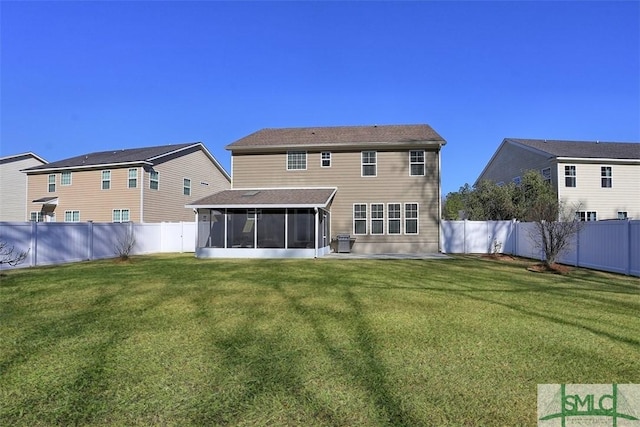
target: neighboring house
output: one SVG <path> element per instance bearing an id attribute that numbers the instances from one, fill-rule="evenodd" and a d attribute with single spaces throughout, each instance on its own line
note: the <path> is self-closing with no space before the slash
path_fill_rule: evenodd
<path id="1" fill-rule="evenodd" d="M 25 221 L 26 215 L 27 185 L 27 179 L 25 175 L 20 172 L 22 169 L 47 164 L 47 161 L 32 152 L 13 155 L 0 158 L 0 221 Z"/>
<path id="2" fill-rule="evenodd" d="M 560 201 L 575 209 L 577 217 L 586 221 L 631 218 L 640 220 L 640 143 L 627 143 L 588 141 L 569 141 L 505 138 L 502 143 L 480 175 L 476 183 L 486 179 L 499 183 L 518 182 L 526 170 L 538 170 L 556 191 Z"/>
<path id="3" fill-rule="evenodd" d="M 440 182 L 440 151 L 446 141 L 427 125 L 386 125 L 382 126 L 358 126 L 262 129 L 225 147 L 232 153 L 232 189 L 192 202 L 187 206 L 197 209 L 199 222 L 196 255 L 201 257 L 234 256 L 261 257 L 313 257 L 329 253 L 331 248 L 360 253 L 400 253 L 439 252 Z"/>
<path id="4" fill-rule="evenodd" d="M 195 217 L 192 209 L 185 208 L 185 204 L 189 201 L 230 187 L 230 176 L 201 142 L 99 152 L 86 154 L 22 170 L 28 177 L 27 192 L 27 220 L 69 222 L 87 221 L 104 222 L 134 222 L 193 221 Z"/>

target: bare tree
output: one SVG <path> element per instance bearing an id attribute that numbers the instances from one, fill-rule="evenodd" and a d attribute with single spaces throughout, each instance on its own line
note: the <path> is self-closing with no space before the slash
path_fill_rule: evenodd
<path id="1" fill-rule="evenodd" d="M 114 248 L 115 252 L 118 257 L 123 261 L 128 259 L 135 245 L 135 236 L 131 224 L 128 224 L 126 231 L 118 236 Z"/>
<path id="2" fill-rule="evenodd" d="M 0 264 L 7 264 L 13 266 L 15 266 L 21 263 L 25 260 L 27 256 L 29 251 L 17 251 L 13 245 L 10 245 L 6 242 L 0 240 Z"/>
<path id="3" fill-rule="evenodd" d="M 579 231 L 583 223 L 576 219 L 575 214 L 575 209 L 571 209 L 562 203 L 555 201 L 539 202 L 532 206 L 529 214 L 534 226 L 530 233 L 530 237 L 536 248 L 541 249 L 545 257 L 544 262 L 547 267 L 552 266 L 560 256 L 571 247 L 573 238 Z"/>

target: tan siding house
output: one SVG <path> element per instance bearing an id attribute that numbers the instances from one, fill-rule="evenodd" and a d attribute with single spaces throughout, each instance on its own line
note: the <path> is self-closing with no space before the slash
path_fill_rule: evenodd
<path id="1" fill-rule="evenodd" d="M 227 148 L 232 154 L 232 189 L 239 194 L 263 191 L 293 189 L 297 192 L 307 189 L 334 189 L 331 200 L 321 200 L 313 208 L 323 210 L 327 221 L 326 247 L 317 249 L 338 250 L 337 236 L 348 235 L 350 239 L 350 251 L 358 253 L 402 253 L 439 252 L 440 176 L 440 150 L 446 142 L 428 125 L 395 125 L 390 126 L 370 126 L 270 129 L 264 129 L 230 144 Z M 212 203 L 215 198 L 195 201 L 190 205 L 211 218 L 210 209 L 220 210 L 230 206 Z M 248 196 L 237 200 L 234 207 L 258 208 L 250 203 Z M 215 252 L 203 249 L 202 254 Z"/>
<path id="2" fill-rule="evenodd" d="M 202 143 L 190 143 L 93 153 L 23 170 L 27 177 L 27 209 L 30 220 L 68 222 L 84 221 L 107 222 L 125 222 L 194 221 L 193 210 L 185 208 L 186 202 L 196 196 L 203 196 L 211 191 L 230 188 L 230 177 Z"/>
<path id="3" fill-rule="evenodd" d="M 560 201 L 575 209 L 579 218 L 583 220 L 636 219 L 640 218 L 640 143 L 625 143 L 590 141 L 569 141 L 522 139 L 506 138 L 502 143 L 481 174 L 476 182 L 491 180 L 495 182 L 508 182 L 514 180 L 528 170 L 537 170 L 549 179 L 557 194 Z"/>
<path id="4" fill-rule="evenodd" d="M 27 190 L 27 177 L 20 171 L 23 169 L 47 164 L 47 161 L 33 153 L 29 152 L 0 158 L 0 221 L 24 221 L 28 219 L 26 210 Z"/>

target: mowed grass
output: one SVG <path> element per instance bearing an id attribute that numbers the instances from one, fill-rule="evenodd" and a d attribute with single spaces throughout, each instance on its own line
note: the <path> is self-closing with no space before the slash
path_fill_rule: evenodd
<path id="1" fill-rule="evenodd" d="M 532 273 L 526 270 L 527 261 L 503 262 L 463 256 L 447 260 L 198 260 L 189 255 L 136 256 L 126 264 L 112 260 L 12 271 L 0 281 L 0 425 L 142 425 L 353 426 L 536 425 L 537 383 L 640 383 L 640 279 L 577 269 L 566 275 Z"/>

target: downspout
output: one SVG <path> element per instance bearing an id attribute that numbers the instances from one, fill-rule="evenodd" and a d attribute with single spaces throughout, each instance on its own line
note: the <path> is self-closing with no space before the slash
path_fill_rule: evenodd
<path id="1" fill-rule="evenodd" d="M 140 186 L 140 216 L 139 221 L 140 223 L 144 223 L 144 177 L 145 172 L 144 167 L 140 167 L 141 171 Z"/>
<path id="2" fill-rule="evenodd" d="M 314 236 L 315 234 L 314 254 L 314 258 L 318 258 L 318 248 L 319 220 L 319 212 L 317 207 L 314 207 L 315 230 Z"/>
<path id="3" fill-rule="evenodd" d="M 440 253 L 442 253 L 441 242 L 442 244 L 441 233 L 441 228 L 442 206 L 442 199 L 441 176 L 441 146 L 437 153 L 438 153 L 438 211 L 437 215 L 438 235 L 438 249 Z"/>

